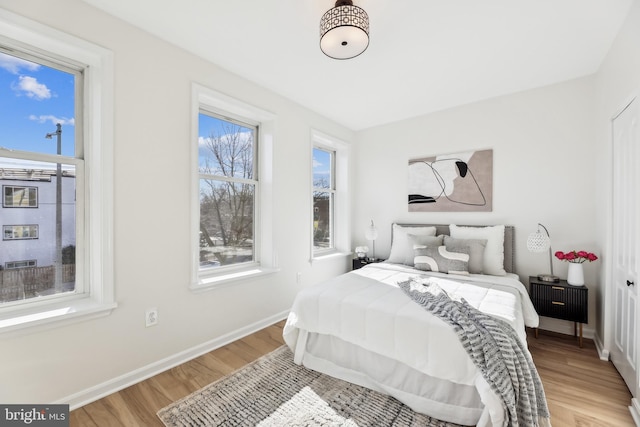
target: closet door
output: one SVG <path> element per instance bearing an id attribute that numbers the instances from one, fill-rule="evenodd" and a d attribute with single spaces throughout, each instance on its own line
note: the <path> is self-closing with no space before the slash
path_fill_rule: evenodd
<path id="1" fill-rule="evenodd" d="M 625 381 L 634 398 L 638 397 L 637 336 L 638 310 L 638 260 L 640 236 L 640 214 L 638 193 L 640 188 L 640 158 L 639 154 L 640 136 L 640 100 L 636 97 L 613 121 L 613 225 L 612 282 L 614 301 L 614 345 L 611 351 L 611 359 Z"/>

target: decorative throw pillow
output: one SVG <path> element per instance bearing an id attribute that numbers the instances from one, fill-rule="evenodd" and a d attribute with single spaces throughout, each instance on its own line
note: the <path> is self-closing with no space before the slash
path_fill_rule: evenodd
<path id="1" fill-rule="evenodd" d="M 502 276 L 507 274 L 504 268 L 504 225 L 500 225 L 484 227 L 467 227 L 450 224 L 450 234 L 452 238 L 463 239 L 487 239 L 487 244 L 484 252 L 483 263 L 483 274 Z"/>
<path id="2" fill-rule="evenodd" d="M 427 235 L 422 235 L 408 234 L 408 237 L 414 248 L 416 245 L 423 246 L 436 246 L 434 247 L 442 246 L 444 241 L 444 235 L 433 236 Z M 411 260 L 413 265 L 413 258 L 412 260 Z"/>
<path id="3" fill-rule="evenodd" d="M 409 239 L 408 234 L 427 236 L 436 236 L 436 227 L 431 226 L 421 227 L 401 226 L 397 224 L 393 224 L 392 229 L 392 242 L 390 254 L 387 262 L 410 265 L 413 265 L 413 242 Z"/>
<path id="4" fill-rule="evenodd" d="M 483 270 L 484 254 L 487 241 L 486 239 L 456 239 L 449 236 L 444 236 L 444 244 L 449 251 L 456 251 L 460 248 L 469 247 L 469 273 L 478 274 L 482 274 Z"/>
<path id="5" fill-rule="evenodd" d="M 415 255 L 414 262 L 415 268 L 426 271 L 430 271 L 453 274 L 464 275 L 468 275 L 469 248 L 458 248 L 455 253 L 447 250 L 446 246 L 432 247 L 416 246 L 414 250 Z"/>

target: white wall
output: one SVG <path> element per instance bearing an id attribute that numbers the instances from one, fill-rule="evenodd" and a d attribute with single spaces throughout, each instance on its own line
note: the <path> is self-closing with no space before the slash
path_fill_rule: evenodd
<path id="1" fill-rule="evenodd" d="M 604 247 L 610 250 L 610 226 L 611 216 L 610 209 L 612 197 L 612 171 L 611 167 L 612 157 L 611 120 L 631 99 L 633 95 L 640 95 L 640 3 L 635 1 L 627 18 L 606 58 L 600 68 L 595 79 L 596 95 L 596 116 L 595 120 L 596 154 L 601 166 L 597 169 L 595 195 L 602 203 L 597 204 L 597 223 L 598 237 Z M 612 310 L 606 310 L 610 306 L 606 297 L 604 284 L 609 282 L 610 270 L 605 268 L 606 262 L 600 272 L 600 280 L 603 285 L 598 290 L 597 323 L 597 333 L 602 339 L 605 348 L 610 348 L 613 343 L 612 329 Z"/>
<path id="2" fill-rule="evenodd" d="M 341 258 L 309 264 L 310 172 L 310 128 L 347 141 L 354 139 L 352 132 L 275 94 L 185 52 L 77 0 L 32 0 L 26 1 L 0 0 L 0 7 L 105 47 L 114 52 L 115 74 L 115 104 L 114 237 L 116 296 L 119 307 L 108 317 L 22 336 L 0 336 L 0 402 L 11 403 L 69 401 L 69 395 L 81 400 L 83 392 L 92 387 L 108 389 L 107 381 L 120 378 L 145 367 L 181 352 L 267 320 L 278 319 L 287 312 L 299 287 L 345 272 L 349 260 Z M 200 294 L 189 292 L 190 107 L 191 85 L 194 81 L 275 114 L 277 127 L 274 142 L 274 215 L 273 232 L 281 271 L 263 278 Z M 151 328 L 144 327 L 144 312 L 146 307 L 158 307 L 160 324 Z M 301 272 L 301 284 L 296 283 L 296 272 Z"/>
<path id="3" fill-rule="evenodd" d="M 594 226 L 597 201 L 594 194 L 597 179 L 593 170 L 599 166 L 594 147 L 593 111 L 594 93 L 592 76 L 564 83 L 488 100 L 359 132 L 355 146 L 356 170 L 354 181 L 353 220 L 353 245 L 365 243 L 364 230 L 370 218 L 374 219 L 380 230 L 380 237 L 376 242 L 377 255 L 389 255 L 391 222 L 458 224 L 508 224 L 516 226 L 516 267 L 521 278 L 526 284 L 529 275 L 549 272 L 548 255 L 528 253 L 525 240 L 541 221 L 551 233 L 553 250 L 600 250 Z M 407 160 L 412 158 L 477 149 L 494 149 L 493 211 L 488 213 L 409 213 L 407 206 Z M 573 333 L 573 323 L 544 318 L 541 323 L 542 327 Z M 596 266 L 585 264 L 585 275 L 593 296 L 599 284 L 596 278 Z M 556 260 L 553 272 L 566 279 L 567 265 Z M 590 302 L 590 322 L 588 332 L 593 332 L 595 301 L 593 297 Z"/>

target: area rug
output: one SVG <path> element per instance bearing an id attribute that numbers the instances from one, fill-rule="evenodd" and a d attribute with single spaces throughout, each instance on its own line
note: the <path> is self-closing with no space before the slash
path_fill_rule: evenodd
<path id="1" fill-rule="evenodd" d="M 239 370 L 158 411 L 157 415 L 167 427 L 182 426 L 240 426 L 253 427 L 340 426 L 353 427 L 374 426 L 379 427 L 392 426 L 396 427 L 405 426 L 459 427 L 454 424 L 443 422 L 415 412 L 392 397 L 313 371 L 293 363 L 293 356 L 288 347 L 282 346 Z"/>

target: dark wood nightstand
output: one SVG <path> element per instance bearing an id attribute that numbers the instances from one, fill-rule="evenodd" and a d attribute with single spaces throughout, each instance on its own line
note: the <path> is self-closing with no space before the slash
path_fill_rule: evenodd
<path id="1" fill-rule="evenodd" d="M 360 268 L 368 264 L 381 262 L 385 260 L 381 259 L 375 259 L 375 260 L 367 258 L 356 258 L 352 259 L 352 270 L 355 270 Z"/>
<path id="2" fill-rule="evenodd" d="M 537 312 L 541 316 L 550 317 L 574 322 L 574 336 L 578 336 L 578 323 L 579 325 L 579 344 L 582 348 L 583 324 L 588 323 L 588 288 L 585 286 L 573 286 L 568 284 L 566 280 L 561 280 L 557 283 L 541 281 L 535 276 L 529 276 L 530 293 L 533 304 Z M 538 337 L 538 330 L 536 327 L 535 336 Z"/>

